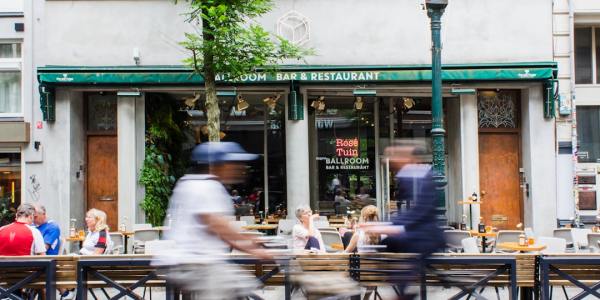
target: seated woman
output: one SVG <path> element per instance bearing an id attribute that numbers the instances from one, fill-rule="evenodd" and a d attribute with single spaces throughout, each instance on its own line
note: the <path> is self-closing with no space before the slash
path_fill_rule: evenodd
<path id="1" fill-rule="evenodd" d="M 86 214 L 85 221 L 88 228 L 88 232 L 80 250 L 80 255 L 101 255 L 108 251 L 112 245 L 112 243 L 108 234 L 109 229 L 107 225 L 107 217 L 105 212 L 97 209 L 90 209 Z"/>
<path id="2" fill-rule="evenodd" d="M 348 245 L 345 250 L 345 252 L 352 252 L 361 247 L 365 245 L 379 245 L 381 238 L 380 234 L 366 233 L 358 227 L 354 233 Z M 368 205 L 361 210 L 361 214 L 359 224 L 363 224 L 369 222 L 378 222 L 379 220 L 377 209 L 374 205 Z"/>
<path id="3" fill-rule="evenodd" d="M 314 225 L 314 219 L 319 217 L 318 214 L 312 214 L 312 210 L 307 206 L 299 206 L 296 210 L 296 216 L 301 223 L 294 225 L 292 232 L 293 244 L 293 249 L 303 249 L 307 250 L 316 249 L 320 252 L 325 253 L 326 251 L 320 232 Z"/>

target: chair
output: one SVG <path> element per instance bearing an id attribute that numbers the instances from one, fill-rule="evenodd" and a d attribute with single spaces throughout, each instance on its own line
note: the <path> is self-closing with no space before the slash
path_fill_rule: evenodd
<path id="1" fill-rule="evenodd" d="M 477 238 L 475 237 L 470 237 L 462 240 L 461 243 L 464 253 L 478 254 L 480 251 L 477 242 Z"/>
<path id="2" fill-rule="evenodd" d="M 328 221 L 328 217 L 326 216 L 319 216 L 317 220 L 314 221 Z"/>
<path id="3" fill-rule="evenodd" d="M 255 217 L 253 216 L 241 216 L 240 219 L 240 221 L 245 221 L 247 225 L 254 225 L 255 223 Z"/>
<path id="4" fill-rule="evenodd" d="M 314 226 L 317 228 L 329 228 L 329 221 L 315 220 L 314 222 Z"/>
<path id="5" fill-rule="evenodd" d="M 135 231 L 145 229 L 150 229 L 152 228 L 152 224 L 144 223 L 140 223 L 136 224 L 133 224 L 132 227 L 132 231 Z"/>
<path id="6" fill-rule="evenodd" d="M 341 238 L 337 232 L 325 231 L 321 231 L 321 236 L 325 245 L 324 245 L 327 252 L 339 252 L 339 250 L 334 249 L 330 246 L 333 244 L 343 245 Z"/>
<path id="7" fill-rule="evenodd" d="M 600 247 L 598 243 L 599 241 L 600 243 L 600 233 L 588 233 L 587 237 L 588 249 L 590 249 L 590 252 L 599 253 L 600 251 Z"/>
<path id="8" fill-rule="evenodd" d="M 553 237 L 566 239 L 567 244 L 567 248 L 572 248 L 573 246 L 573 236 L 571 228 L 558 228 L 560 229 L 555 229 L 553 232 Z"/>
<path id="9" fill-rule="evenodd" d="M 237 219 L 238 218 L 234 215 L 224 215 L 226 216 L 222 216 L 228 221 L 236 221 Z"/>
<path id="10" fill-rule="evenodd" d="M 462 240 L 471 237 L 469 232 L 467 231 L 455 230 L 447 230 L 443 232 L 446 240 L 446 245 L 448 249 L 449 252 L 458 252 L 463 250 L 462 244 Z"/>
<path id="11" fill-rule="evenodd" d="M 291 236 L 294 225 L 298 222 L 294 219 L 280 219 L 278 223 L 278 228 L 277 235 L 284 236 Z"/>
<path id="12" fill-rule="evenodd" d="M 109 235 L 113 243 L 112 254 L 123 254 L 125 253 L 124 244 L 124 237 L 122 233 L 116 232 L 110 232 Z"/>
<path id="13" fill-rule="evenodd" d="M 58 255 L 65 255 L 69 254 L 68 251 L 68 247 L 66 247 L 66 243 L 67 243 L 66 239 L 63 237 L 61 237 L 60 240 L 60 244 L 59 248 Z"/>
<path id="14" fill-rule="evenodd" d="M 567 248 L 567 244 L 566 240 L 562 238 L 550 237 L 539 237 L 538 239 L 538 243 L 546 246 L 546 249 L 545 249 L 539 252 L 543 254 L 548 254 L 565 253 Z"/>
<path id="15" fill-rule="evenodd" d="M 145 244 L 144 254 L 153 255 L 158 255 L 164 253 L 166 253 L 171 250 L 175 247 L 175 241 L 173 240 L 150 240 L 152 241 L 147 241 Z"/>
<path id="16" fill-rule="evenodd" d="M 524 231 L 516 230 L 500 230 L 497 235 L 496 240 L 494 247 L 494 251 L 492 252 L 506 252 L 511 253 L 516 251 L 510 251 L 500 250 L 495 246 L 500 243 L 510 242 L 514 242 L 518 243 L 519 242 L 519 238 L 521 234 L 524 234 Z"/>
<path id="17" fill-rule="evenodd" d="M 580 250 L 581 249 L 585 249 L 588 247 L 588 243 L 587 234 L 592 233 L 591 229 L 585 228 L 572 228 L 571 232 L 573 239 L 573 243 L 576 251 Z"/>
<path id="18" fill-rule="evenodd" d="M 143 254 L 144 252 L 145 242 L 154 240 L 158 240 L 160 237 L 160 231 L 155 229 L 143 229 L 134 231 L 133 238 L 133 254 Z"/>

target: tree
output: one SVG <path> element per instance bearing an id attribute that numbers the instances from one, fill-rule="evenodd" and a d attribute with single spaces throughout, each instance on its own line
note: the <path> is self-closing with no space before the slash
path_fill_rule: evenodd
<path id="1" fill-rule="evenodd" d="M 205 88 L 208 132 L 210 141 L 220 141 L 220 111 L 216 91 L 216 75 L 220 74 L 225 76 L 227 80 L 234 81 L 244 74 L 255 72 L 259 66 L 267 71 L 275 71 L 277 63 L 287 59 L 300 59 L 313 52 L 308 49 L 304 49 L 295 45 L 281 37 L 275 37 L 276 43 L 272 35 L 252 20 L 270 11 L 273 5 L 272 0 L 188 0 L 190 10 L 187 14 L 187 21 L 202 28 L 196 33 L 186 33 L 186 40 L 181 44 L 187 49 L 191 51 L 191 56 L 184 61 L 193 68 L 195 72 L 203 76 Z"/>

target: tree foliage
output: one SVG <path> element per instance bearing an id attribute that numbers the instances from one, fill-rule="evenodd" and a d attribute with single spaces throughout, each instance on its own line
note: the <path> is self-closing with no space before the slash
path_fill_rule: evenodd
<path id="1" fill-rule="evenodd" d="M 195 72 L 203 76 L 205 82 L 209 140 L 218 142 L 220 129 L 219 110 L 216 94 L 216 88 L 215 75 L 222 74 L 229 80 L 236 80 L 241 76 L 255 71 L 259 67 L 272 71 L 276 70 L 276 65 L 286 59 L 301 59 L 305 56 L 311 54 L 312 50 L 299 47 L 280 37 L 274 37 L 252 20 L 270 11 L 273 5 L 272 0 L 188 0 L 189 8 L 186 21 L 199 27 L 198 32 L 185 34 L 186 40 L 180 44 L 190 51 L 192 55 L 184 62 L 193 68 Z"/>

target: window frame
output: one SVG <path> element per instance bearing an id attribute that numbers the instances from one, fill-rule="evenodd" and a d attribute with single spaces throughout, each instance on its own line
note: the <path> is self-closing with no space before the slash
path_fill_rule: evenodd
<path id="1" fill-rule="evenodd" d="M 20 76 L 20 100 L 20 111 L 18 112 L 4 113 L 6 112 L 0 112 L 0 120 L 8 118 L 12 120 L 11 118 L 22 118 L 24 115 L 24 88 L 23 79 L 24 81 L 23 72 L 23 41 L 14 39 L 8 39 L 4 40 L 0 40 L 0 44 L 20 44 L 21 49 L 20 52 L 20 57 L 12 58 L 0 58 L 0 72 L 19 72 Z"/>

